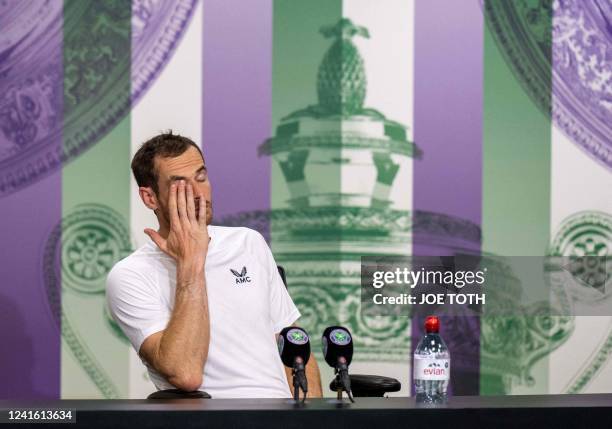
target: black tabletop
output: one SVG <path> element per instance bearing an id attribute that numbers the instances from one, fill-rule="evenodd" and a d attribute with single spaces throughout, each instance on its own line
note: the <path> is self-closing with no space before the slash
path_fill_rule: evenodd
<path id="1" fill-rule="evenodd" d="M 450 398 L 449 403 L 443 406 L 425 407 L 415 403 L 414 398 L 357 398 L 354 404 L 328 399 L 309 400 L 304 404 L 295 405 L 292 401 L 279 399 L 191 399 L 169 400 L 73 400 L 51 401 L 0 401 L 0 410 L 5 414 L 10 409 L 75 410 L 76 426 L 86 427 L 141 428 L 173 427 L 188 428 L 220 428 L 227 429 L 236 427 L 263 428 L 286 428 L 335 427 L 379 429 L 389 427 L 457 428 L 500 427 L 526 427 L 537 424 L 539 429 L 543 427 L 593 427 L 612 428 L 612 394 L 584 394 L 578 395 L 483 396 L 459 396 Z M 43 427 L 76 427 L 71 424 L 47 424 Z"/>

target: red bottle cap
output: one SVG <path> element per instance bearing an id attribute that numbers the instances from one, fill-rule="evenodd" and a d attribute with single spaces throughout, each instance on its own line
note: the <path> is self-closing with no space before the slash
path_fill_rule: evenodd
<path id="1" fill-rule="evenodd" d="M 425 321 L 425 329 L 427 333 L 438 333 L 439 331 L 440 322 L 438 317 L 436 316 L 428 316 Z"/>

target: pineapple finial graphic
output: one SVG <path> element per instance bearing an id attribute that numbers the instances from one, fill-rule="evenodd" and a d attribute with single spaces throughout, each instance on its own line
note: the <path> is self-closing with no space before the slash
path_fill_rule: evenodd
<path id="1" fill-rule="evenodd" d="M 357 26 L 349 19 L 342 18 L 334 25 L 322 27 L 320 31 L 325 38 L 334 37 L 334 41 L 326 53 L 319 67 L 317 83 L 317 91 L 319 104 L 327 114 L 351 115 L 357 113 L 362 109 L 366 93 L 366 87 L 367 83 L 363 60 L 357 48 L 352 41 L 352 36 L 359 35 L 369 39 L 369 32 L 365 27 Z"/>

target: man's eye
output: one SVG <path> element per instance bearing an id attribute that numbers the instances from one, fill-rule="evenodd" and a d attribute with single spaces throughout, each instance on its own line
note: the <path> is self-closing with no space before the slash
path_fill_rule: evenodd
<path id="1" fill-rule="evenodd" d="M 206 173 L 203 173 L 199 175 L 198 174 L 197 179 L 199 181 L 206 181 L 207 177 Z"/>

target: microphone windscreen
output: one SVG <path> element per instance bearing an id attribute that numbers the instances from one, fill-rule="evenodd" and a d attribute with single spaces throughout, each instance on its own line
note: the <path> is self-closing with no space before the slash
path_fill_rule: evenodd
<path id="1" fill-rule="evenodd" d="M 323 353 L 325 360 L 330 366 L 335 368 L 337 366 L 339 357 L 345 357 L 347 366 L 351 363 L 353 352 L 353 343 L 351 334 L 347 328 L 340 326 L 330 326 L 325 329 L 322 338 Z"/>
<path id="2" fill-rule="evenodd" d="M 284 365 L 293 369 L 295 358 L 300 357 L 303 361 L 304 365 L 306 365 L 310 357 L 310 343 L 308 334 L 304 329 L 294 326 L 283 328 L 279 336 L 277 344 L 281 359 Z"/>

